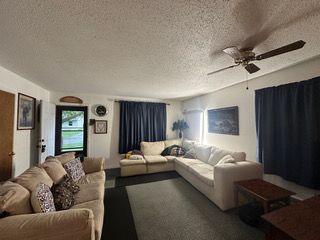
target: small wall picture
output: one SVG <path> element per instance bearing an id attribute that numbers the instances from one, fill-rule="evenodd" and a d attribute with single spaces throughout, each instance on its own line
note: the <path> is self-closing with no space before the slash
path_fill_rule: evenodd
<path id="1" fill-rule="evenodd" d="M 208 132 L 211 133 L 225 134 L 232 135 L 239 135 L 239 123 L 238 108 L 239 107 L 236 106 L 232 107 L 218 109 L 214 109 L 208 110 Z"/>
<path id="2" fill-rule="evenodd" d="M 107 121 L 105 120 L 95 120 L 94 127 L 94 133 L 97 134 L 106 134 L 107 132 Z"/>
<path id="3" fill-rule="evenodd" d="M 18 101 L 17 120 L 17 129 L 20 130 L 30 130 L 35 128 L 35 115 L 36 99 L 30 96 L 20 93 L 18 93 Z"/>

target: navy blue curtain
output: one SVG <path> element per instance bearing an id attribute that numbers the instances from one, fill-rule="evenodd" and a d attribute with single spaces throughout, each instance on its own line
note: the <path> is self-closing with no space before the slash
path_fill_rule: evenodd
<path id="1" fill-rule="evenodd" d="M 140 149 L 140 142 L 143 141 L 153 142 L 154 141 L 161 141 L 166 139 L 166 126 L 167 122 L 166 109 L 166 104 L 164 103 L 136 102 L 122 101 L 120 103 L 120 121 L 119 144 L 119 153 L 125 153 L 131 150 Z"/>
<path id="2" fill-rule="evenodd" d="M 258 155 L 259 161 L 264 163 L 264 173 L 279 175 L 285 179 L 311 188 L 320 189 L 320 76 L 310 80 L 257 90 L 255 93 L 256 127 L 258 142 Z"/>

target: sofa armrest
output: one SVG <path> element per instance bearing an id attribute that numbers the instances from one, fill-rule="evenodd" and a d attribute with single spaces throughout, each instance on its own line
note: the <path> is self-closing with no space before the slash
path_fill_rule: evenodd
<path id="1" fill-rule="evenodd" d="M 241 161 L 241 162 L 221 164 L 214 166 L 214 184 L 215 192 L 217 195 L 219 200 L 218 204 L 222 210 L 226 210 L 235 206 L 234 199 L 234 182 L 242 180 L 262 178 L 263 174 L 263 169 L 262 164 L 257 162 L 247 161 Z"/>
<path id="2" fill-rule="evenodd" d="M 11 240 L 22 239 L 35 240 L 40 239 L 45 240 L 76 239 L 83 240 L 94 239 L 94 220 L 92 211 L 88 209 L 72 209 L 63 211 L 47 213 L 43 213 L 27 214 L 11 216 L 1 219 L 0 220 L 0 227 L 1 239 Z"/>
<path id="3" fill-rule="evenodd" d="M 105 159 L 102 157 L 95 157 L 97 158 L 91 157 L 85 157 L 83 162 L 82 163 L 83 168 L 86 174 L 91 173 L 102 171 L 104 170 L 104 165 Z"/>

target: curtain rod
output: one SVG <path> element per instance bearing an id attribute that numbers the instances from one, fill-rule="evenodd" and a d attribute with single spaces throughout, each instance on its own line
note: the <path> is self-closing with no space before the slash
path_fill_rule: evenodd
<path id="1" fill-rule="evenodd" d="M 138 101 L 124 100 L 114 100 L 114 102 L 128 101 L 129 102 L 140 102 L 153 103 L 163 103 L 161 102 L 157 102 L 143 101 Z M 170 105 L 169 103 L 165 103 L 163 104 Z"/>

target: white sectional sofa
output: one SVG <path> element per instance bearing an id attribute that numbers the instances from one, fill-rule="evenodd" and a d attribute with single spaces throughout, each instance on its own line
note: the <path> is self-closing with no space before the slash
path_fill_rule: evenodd
<path id="1" fill-rule="evenodd" d="M 121 171 L 121 176 L 129 176 L 150 173 L 175 170 L 184 178 L 216 204 L 222 210 L 226 210 L 235 207 L 234 196 L 234 182 L 236 181 L 249 179 L 262 178 L 262 164 L 246 160 L 246 154 L 243 152 L 234 152 L 222 149 L 212 146 L 201 145 L 188 140 L 181 142 L 180 139 L 157 142 L 141 142 L 141 147 L 144 157 L 138 160 L 124 159 L 120 161 Z M 165 148 L 175 144 L 181 145 L 188 150 L 192 149 L 195 154 L 196 159 L 191 159 L 182 157 L 168 156 L 161 156 L 161 153 Z"/>

